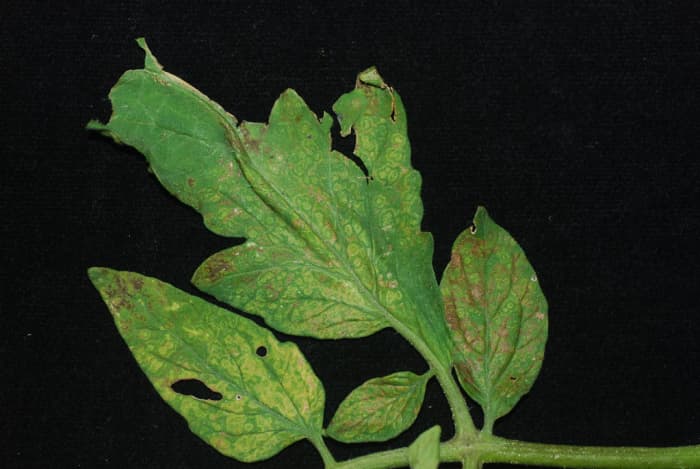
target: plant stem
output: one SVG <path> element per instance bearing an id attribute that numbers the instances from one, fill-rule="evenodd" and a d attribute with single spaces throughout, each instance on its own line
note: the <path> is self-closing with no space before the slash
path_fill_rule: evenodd
<path id="1" fill-rule="evenodd" d="M 461 441 L 474 439 L 477 435 L 477 431 L 470 414 L 464 398 L 460 390 L 451 373 L 451 368 L 445 368 L 441 362 L 423 340 L 415 335 L 410 329 L 399 323 L 393 326 L 424 358 L 434 373 L 437 380 L 441 387 L 451 409 L 456 433 L 455 438 Z"/>
<path id="2" fill-rule="evenodd" d="M 626 469 L 655 468 L 659 469 L 682 468 L 687 469 L 700 468 L 700 445 L 679 447 L 654 448 L 646 447 L 611 447 L 560 445 L 533 443 L 491 437 L 473 446 L 479 454 L 479 459 L 484 462 L 502 462 L 514 464 L 529 464 L 556 467 L 579 468 L 603 468 Z"/>
<path id="3" fill-rule="evenodd" d="M 310 438 L 309 440 L 317 450 L 323 461 L 324 465 L 326 469 L 338 467 L 338 464 L 335 460 L 322 437 L 316 438 Z"/>
<path id="4" fill-rule="evenodd" d="M 451 409 L 457 438 L 461 441 L 477 437 L 477 430 L 474 425 L 465 400 L 451 372 L 451 367 L 445 367 L 425 341 L 412 330 L 393 316 L 369 291 L 365 290 L 366 298 L 379 310 L 384 312 L 384 316 L 394 329 L 415 348 L 424 359 L 435 374 L 437 380 L 441 387 Z"/>
<path id="5" fill-rule="evenodd" d="M 432 368 L 441 387 L 451 409 L 456 433 L 455 438 L 461 441 L 465 439 L 470 439 L 476 436 L 477 432 L 465 401 L 459 387 L 455 382 L 450 371 L 442 369 L 441 364 L 436 364 Z"/>
<path id="6" fill-rule="evenodd" d="M 484 435 L 475 441 L 462 443 L 454 439 L 440 445 L 440 462 L 463 462 L 465 468 L 476 467 L 484 463 L 495 463 L 524 464 L 556 467 L 601 469 L 700 469 L 700 445 L 664 448 L 579 446 L 532 443 Z M 404 467 L 408 465 L 408 453 L 406 447 L 367 455 L 338 463 L 334 468 L 374 469 Z"/>

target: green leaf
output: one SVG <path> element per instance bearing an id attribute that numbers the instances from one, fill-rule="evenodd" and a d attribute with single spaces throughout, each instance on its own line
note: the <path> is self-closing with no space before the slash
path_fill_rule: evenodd
<path id="1" fill-rule="evenodd" d="M 163 399 L 186 419 L 192 431 L 223 454 L 246 462 L 263 460 L 274 455 L 287 446 L 304 438 L 319 439 L 322 431 L 325 396 L 322 385 L 295 344 L 278 342 L 273 334 L 249 320 L 201 300 L 158 280 L 129 272 L 119 272 L 103 268 L 90 268 L 89 275 L 111 312 L 120 332 L 140 366 Z M 200 398 L 175 392 L 178 385 L 192 380 L 207 390 L 210 398 Z"/>
<path id="2" fill-rule="evenodd" d="M 406 371 L 394 373 L 384 377 L 370 379 L 351 392 L 342 402 L 328 426 L 327 434 L 338 441 L 349 443 L 386 441 L 398 435 L 412 425 L 420 410 L 424 396 L 426 384 L 430 376 L 429 374 L 419 375 Z"/>
<path id="3" fill-rule="evenodd" d="M 436 425 L 422 433 L 408 448 L 408 454 L 409 464 L 411 469 L 435 469 L 439 466 L 440 460 L 440 441 L 441 427 Z"/>
<path id="4" fill-rule="evenodd" d="M 523 394 L 529 391 L 541 368 L 547 334 L 547 304 L 534 271 L 521 248 L 511 236 L 491 219 L 483 207 L 479 207 L 474 218 L 474 226 L 460 234 L 453 247 L 452 256 L 442 278 L 441 285 L 446 308 L 446 317 L 452 331 L 455 344 L 454 361 L 460 382 L 469 395 L 484 408 L 486 426 L 510 411 Z"/>
<path id="5" fill-rule="evenodd" d="M 99 130 L 118 141 L 135 147 L 145 155 L 154 174 L 171 193 L 200 212 L 206 225 L 219 235 L 247 238 L 247 242 L 213 255 L 200 266 L 192 279 L 197 287 L 238 308 L 262 316 L 270 326 L 286 333 L 324 338 L 363 337 L 386 327 L 394 327 L 414 344 L 426 344 L 435 359 L 447 367 L 450 363 L 451 336 L 444 319 L 442 300 L 432 267 L 432 237 L 421 231 L 420 175 L 411 166 L 404 108 L 399 97 L 372 68 L 360 74 L 355 90 L 342 96 L 335 105 L 344 136 L 354 129 L 357 139 L 356 152 L 369 170 L 368 178 L 354 162 L 331 148 L 332 117 L 324 113 L 320 119 L 292 89 L 284 92 L 274 104 L 267 124 L 238 121 L 192 86 L 164 71 L 144 43 L 140 43 L 146 52 L 146 68 L 126 72 L 109 94 L 114 110 L 108 124 L 90 123 L 89 128 Z"/>

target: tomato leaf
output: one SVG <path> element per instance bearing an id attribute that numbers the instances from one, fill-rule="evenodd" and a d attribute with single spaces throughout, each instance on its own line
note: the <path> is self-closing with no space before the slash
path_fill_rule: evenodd
<path id="1" fill-rule="evenodd" d="M 440 462 L 440 441 L 441 427 L 436 425 L 425 431 L 408 447 L 408 454 L 409 464 L 411 469 L 437 469 Z"/>
<path id="2" fill-rule="evenodd" d="M 286 333 L 324 338 L 362 337 L 392 326 L 413 343 L 422 342 L 445 367 L 450 365 L 451 338 L 444 318 L 442 300 L 432 265 L 432 237 L 421 231 L 420 175 L 411 166 L 404 108 L 399 97 L 372 68 L 359 75 L 356 89 L 342 96 L 334 105 L 344 136 L 355 130 L 357 153 L 370 173 L 366 178 L 358 164 L 331 148 L 330 128 L 334 120 L 325 112 L 320 119 L 292 89 L 284 92 L 274 104 L 267 123 L 240 122 L 193 87 L 163 69 L 141 39 L 146 55 L 145 69 L 127 71 L 109 93 L 114 109 L 108 125 L 92 122 L 88 126 L 137 149 L 145 155 L 153 172 L 169 191 L 202 214 L 206 226 L 219 235 L 248 238 L 245 244 L 225 249 L 206 260 L 195 273 L 192 281 L 202 290 L 235 307 L 263 317 L 268 325 Z"/>
<path id="3" fill-rule="evenodd" d="M 485 414 L 485 421 L 490 423 L 509 412 L 521 397 L 529 391 L 540 370 L 547 336 L 547 304 L 534 271 L 521 248 L 511 236 L 491 219 L 484 208 L 480 207 L 475 214 L 473 227 L 460 234 L 453 247 L 451 259 L 444 273 L 441 284 L 446 310 L 447 321 L 451 328 L 455 345 L 454 362 L 460 382 L 469 395 L 481 405 Z"/>
<path id="4" fill-rule="evenodd" d="M 155 279 L 129 272 L 120 272 L 103 268 L 90 268 L 89 275 L 111 312 L 119 330 L 141 368 L 163 399 L 186 419 L 192 431 L 223 454 L 248 462 L 269 458 L 287 446 L 301 439 L 321 439 L 325 397 L 322 385 L 295 344 L 278 342 L 271 332 L 240 316 L 215 306 Z"/>
<path id="5" fill-rule="evenodd" d="M 430 375 L 418 375 L 406 371 L 394 373 L 384 377 L 370 379 L 351 392 L 342 402 L 328 426 L 327 434 L 336 440 L 348 443 L 386 441 L 398 435 L 411 426 L 419 413 L 424 397 L 426 383 Z"/>

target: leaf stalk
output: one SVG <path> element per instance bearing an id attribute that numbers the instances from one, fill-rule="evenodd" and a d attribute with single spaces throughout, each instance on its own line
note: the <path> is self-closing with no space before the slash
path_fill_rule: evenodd
<path id="1" fill-rule="evenodd" d="M 331 453 L 322 437 L 320 436 L 315 438 L 310 438 L 309 440 L 318 452 L 322 459 L 326 469 L 336 468 L 338 464 Z"/>

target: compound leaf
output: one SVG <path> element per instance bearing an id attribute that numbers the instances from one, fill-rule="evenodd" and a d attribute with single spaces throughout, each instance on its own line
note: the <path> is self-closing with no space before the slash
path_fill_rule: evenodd
<path id="1" fill-rule="evenodd" d="M 408 447 L 408 454 L 409 464 L 411 469 L 437 469 L 440 462 L 440 438 L 441 430 L 440 426 L 434 426 L 424 432 Z"/>
<path id="2" fill-rule="evenodd" d="M 494 222 L 483 207 L 479 207 L 474 218 L 473 227 L 460 234 L 453 247 L 451 259 L 444 273 L 441 284 L 446 311 L 446 319 L 452 331 L 455 348 L 453 357 L 459 380 L 468 394 L 483 407 L 487 424 L 506 414 L 531 387 L 538 374 L 542 363 L 547 333 L 547 304 L 534 271 L 523 251 L 510 234 Z"/>
<path id="3" fill-rule="evenodd" d="M 442 300 L 432 267 L 432 237 L 421 231 L 420 175 L 411 167 L 404 109 L 399 97 L 372 68 L 359 75 L 356 89 L 342 96 L 334 106 L 345 135 L 355 130 L 358 153 L 369 172 L 368 178 L 356 163 L 331 148 L 332 118 L 325 113 L 320 119 L 293 90 L 286 90 L 274 104 L 267 123 L 239 122 L 215 103 L 182 80 L 166 72 L 141 40 L 146 56 L 145 69 L 127 71 L 109 93 L 114 109 L 108 125 L 92 122 L 88 126 L 144 153 L 154 174 L 171 193 L 200 212 L 206 225 L 219 235 L 248 238 L 246 243 L 221 251 L 203 262 L 192 278 L 198 288 L 235 307 L 262 316 L 269 325 L 286 333 L 324 338 L 363 337 L 391 325 L 414 342 L 423 342 L 442 365 L 450 366 L 451 337 L 444 318 Z"/>
<path id="4" fill-rule="evenodd" d="M 257 461 L 273 456 L 287 446 L 304 438 L 319 439 L 322 431 L 325 396 L 322 385 L 295 344 L 278 342 L 273 334 L 249 320 L 201 300 L 158 280 L 129 272 L 120 272 L 103 268 L 90 268 L 89 275 L 111 312 L 121 334 L 142 369 L 163 399 L 186 419 L 192 431 L 223 454 L 246 462 Z M 193 392 L 182 391 L 194 382 L 200 389 Z"/>
<path id="5" fill-rule="evenodd" d="M 404 371 L 382 377 L 370 379 L 354 390 L 343 400 L 327 428 L 327 434 L 338 441 L 349 443 L 385 441 L 395 437 L 411 426 L 418 414 L 422 404 L 429 375 L 419 375 Z"/>

